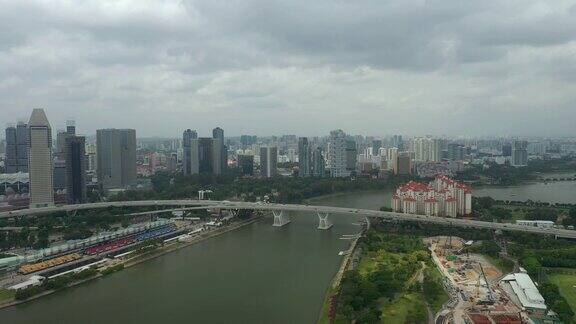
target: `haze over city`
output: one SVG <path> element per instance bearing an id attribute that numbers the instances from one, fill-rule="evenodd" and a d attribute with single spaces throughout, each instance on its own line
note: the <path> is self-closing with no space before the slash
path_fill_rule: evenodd
<path id="1" fill-rule="evenodd" d="M 0 0 L 0 323 L 95 323 L 454 324 L 576 324 L 576 0 L 310 0 Z"/>
<path id="2" fill-rule="evenodd" d="M 0 13 L 0 110 L 3 122 L 26 119 L 31 108 L 44 107 L 50 120 L 63 121 L 73 117 L 88 135 L 103 127 L 128 127 L 137 129 L 139 136 L 175 137 L 192 125 L 202 133 L 220 125 L 232 136 L 247 133 L 262 135 L 281 134 L 324 135 L 332 129 L 341 128 L 352 134 L 464 135 L 559 136 L 574 135 L 576 122 L 576 7 L 574 1 L 548 1 L 534 0 L 498 1 L 395 0 L 391 1 L 277 1 L 257 0 L 235 1 L 115 1 L 2 1 Z"/>

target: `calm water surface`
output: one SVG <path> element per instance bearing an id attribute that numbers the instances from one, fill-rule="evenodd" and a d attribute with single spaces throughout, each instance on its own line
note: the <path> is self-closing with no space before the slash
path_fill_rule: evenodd
<path id="1" fill-rule="evenodd" d="M 335 226 L 329 231 L 317 231 L 317 216 L 294 213 L 291 224 L 282 228 L 272 228 L 270 219 L 192 246 L 84 285 L 60 292 L 33 302 L 0 311 L 0 323 L 184 323 L 312 323 L 316 321 L 325 291 L 341 260 L 337 253 L 346 248 L 349 242 L 338 238 L 343 234 L 358 232 L 358 227 L 352 224 L 355 220 L 343 216 L 337 217 L 331 216 Z M 473 195 L 504 199 L 576 202 L 576 182 L 556 182 L 548 184 L 533 183 L 513 187 L 476 189 Z M 377 209 L 382 206 L 390 206 L 391 190 L 331 195 L 310 200 L 310 204 Z"/>
<path id="2" fill-rule="evenodd" d="M 317 215 L 296 214 L 291 216 L 292 223 L 282 228 L 273 228 L 269 219 L 200 243 L 98 280 L 42 298 L 36 301 L 0 311 L 0 323 L 229 323 L 315 323 L 325 292 L 342 258 L 337 255 L 339 251 L 347 248 L 349 241 L 339 239 L 341 235 L 355 233 L 359 228 L 351 223 L 356 221 L 345 217 L 331 217 L 335 225 L 330 231 L 317 231 Z M 352 207 L 366 207 L 363 194 L 346 196 L 346 204 Z M 328 197 L 321 201 L 325 204 L 341 203 L 343 198 Z"/>

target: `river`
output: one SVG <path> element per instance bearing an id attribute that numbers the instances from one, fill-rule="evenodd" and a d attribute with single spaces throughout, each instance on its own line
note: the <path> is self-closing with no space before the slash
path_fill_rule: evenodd
<path id="1" fill-rule="evenodd" d="M 343 216 L 330 218 L 336 224 L 328 231 L 317 230 L 317 216 L 308 214 L 291 215 L 292 223 L 282 228 L 274 228 L 270 218 L 122 271 L 70 289 L 64 290 L 38 300 L 0 311 L 0 323 L 185 323 L 315 323 L 325 292 L 341 261 L 338 252 L 347 248 L 349 241 L 340 240 L 341 234 L 351 234 L 360 230 L 349 217 Z M 347 195 L 346 202 L 349 206 L 366 207 L 363 194 Z M 324 204 L 338 204 L 343 201 L 341 196 L 330 196 L 320 200 Z"/>
<path id="2" fill-rule="evenodd" d="M 65 290 L 35 301 L 0 311 L 0 323 L 176 323 L 188 322 L 201 323 L 315 323 L 325 292 L 342 258 L 336 254 L 347 247 L 350 242 L 340 239 L 341 235 L 357 232 L 358 228 L 348 216 L 330 217 L 335 224 L 329 231 L 317 231 L 317 216 L 307 214 L 291 215 L 292 223 L 282 228 L 274 228 L 270 218 L 122 271 L 71 289 Z M 532 183 L 506 188 L 496 187 L 475 189 L 474 196 L 486 195 L 502 199 L 576 202 L 576 182 L 554 182 L 548 184 Z M 339 194 L 310 199 L 310 204 L 376 209 L 390 205 L 391 190 Z"/>

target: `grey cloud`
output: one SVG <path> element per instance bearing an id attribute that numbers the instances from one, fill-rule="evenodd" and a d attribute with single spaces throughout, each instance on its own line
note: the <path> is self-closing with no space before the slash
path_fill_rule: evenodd
<path id="1" fill-rule="evenodd" d="M 351 132 L 382 134 L 388 131 L 472 134 L 493 132 L 575 133 L 569 122 L 575 123 L 576 76 L 576 0 L 497 0 L 475 1 L 442 0 L 278 1 L 266 0 L 158 1 L 126 0 L 118 2 L 95 0 L 81 3 L 62 1 L 0 1 L 0 112 L 8 121 L 27 115 L 33 106 L 47 107 L 50 119 L 63 120 L 73 114 L 89 133 L 102 126 L 135 127 L 144 135 L 179 135 L 175 129 L 220 124 L 233 134 L 248 131 L 261 134 L 283 132 L 321 135 L 332 128 L 343 128 Z M 558 128 L 541 124 L 541 120 L 558 123 Z M 514 118 L 523 115 L 524 126 Z M 540 113 L 544 105 L 548 114 Z"/>

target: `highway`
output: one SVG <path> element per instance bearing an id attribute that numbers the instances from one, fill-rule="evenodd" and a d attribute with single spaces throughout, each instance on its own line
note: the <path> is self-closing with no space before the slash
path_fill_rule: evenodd
<path id="1" fill-rule="evenodd" d="M 168 212 L 173 210 L 208 209 L 212 208 L 229 209 L 249 209 L 271 211 L 303 212 L 354 215 L 398 221 L 409 221 L 426 223 L 441 224 L 448 226 L 497 230 L 516 231 L 555 236 L 565 238 L 576 238 L 576 231 L 556 228 L 539 228 L 507 223 L 498 223 L 456 218 L 450 218 L 371 210 L 337 207 L 304 205 L 243 202 L 199 200 L 150 200 L 144 201 L 109 202 L 74 205 L 68 205 L 30 209 L 25 209 L 0 213 L 0 218 L 7 218 L 29 216 L 40 216 L 55 212 L 68 212 L 77 210 L 98 209 L 113 207 L 148 207 L 152 206 L 165 207 L 173 207 L 173 209 L 162 209 L 154 212 Z"/>

